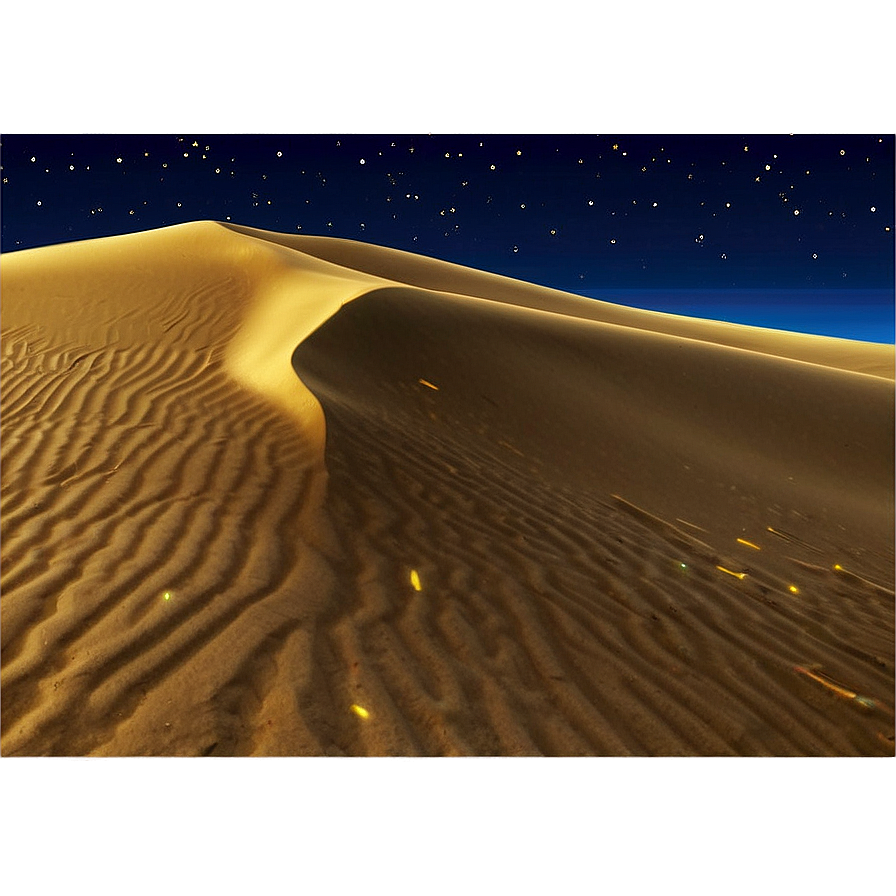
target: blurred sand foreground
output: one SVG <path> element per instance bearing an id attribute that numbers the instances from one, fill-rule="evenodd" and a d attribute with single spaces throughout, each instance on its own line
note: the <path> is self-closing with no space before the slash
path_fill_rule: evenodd
<path id="1" fill-rule="evenodd" d="M 594 301 L 399 251 L 324 237 L 287 236 L 207 221 L 148 232 L 11 253 L 2 257 L 2 740 L 3 755 L 892 755 L 894 670 L 894 348 L 664 315 Z"/>

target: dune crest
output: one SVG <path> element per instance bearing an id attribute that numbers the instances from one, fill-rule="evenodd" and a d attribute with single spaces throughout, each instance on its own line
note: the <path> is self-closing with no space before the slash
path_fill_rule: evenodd
<path id="1" fill-rule="evenodd" d="M 13 253 L 2 257 L 2 750 L 5 755 L 893 754 L 893 348 L 635 311 L 380 247 L 199 221 L 138 234 Z"/>
<path id="2" fill-rule="evenodd" d="M 403 285 L 495 301 L 590 320 L 753 351 L 894 380 L 894 354 L 892 346 L 766 329 L 638 309 L 583 297 L 459 265 L 398 250 L 343 239 L 305 235 L 271 233 L 231 224 L 225 224 L 233 231 L 258 237 L 357 272 L 362 272 Z"/>

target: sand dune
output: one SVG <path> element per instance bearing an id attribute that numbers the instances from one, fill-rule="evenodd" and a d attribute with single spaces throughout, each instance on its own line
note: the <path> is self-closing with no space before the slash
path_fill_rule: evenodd
<path id="1" fill-rule="evenodd" d="M 641 312 L 375 246 L 202 222 L 138 234 L 7 254 L 2 258 L 2 741 L 3 755 L 729 755 L 892 755 L 894 671 L 894 350 L 879 346 Z"/>

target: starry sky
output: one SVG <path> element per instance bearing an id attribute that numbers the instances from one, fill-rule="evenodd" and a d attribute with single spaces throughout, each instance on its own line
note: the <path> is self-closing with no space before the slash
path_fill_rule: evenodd
<path id="1" fill-rule="evenodd" d="M 798 305 L 878 307 L 886 332 L 878 341 L 891 341 L 894 264 L 894 135 L 297 135 L 6 135 L 2 139 L 2 251 L 137 231 L 199 219 L 213 219 L 282 232 L 344 237 L 411 251 L 582 294 L 673 310 L 689 295 L 703 305 L 773 307 L 801 296 Z"/>

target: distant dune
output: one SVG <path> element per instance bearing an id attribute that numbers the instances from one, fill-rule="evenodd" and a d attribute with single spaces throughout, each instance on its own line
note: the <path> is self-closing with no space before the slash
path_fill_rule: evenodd
<path id="1" fill-rule="evenodd" d="M 894 755 L 894 348 L 639 311 L 372 245 L 199 222 L 149 232 L 11 253 L 2 256 L 2 572 L 0 576 L 0 750 L 6 755 Z"/>

